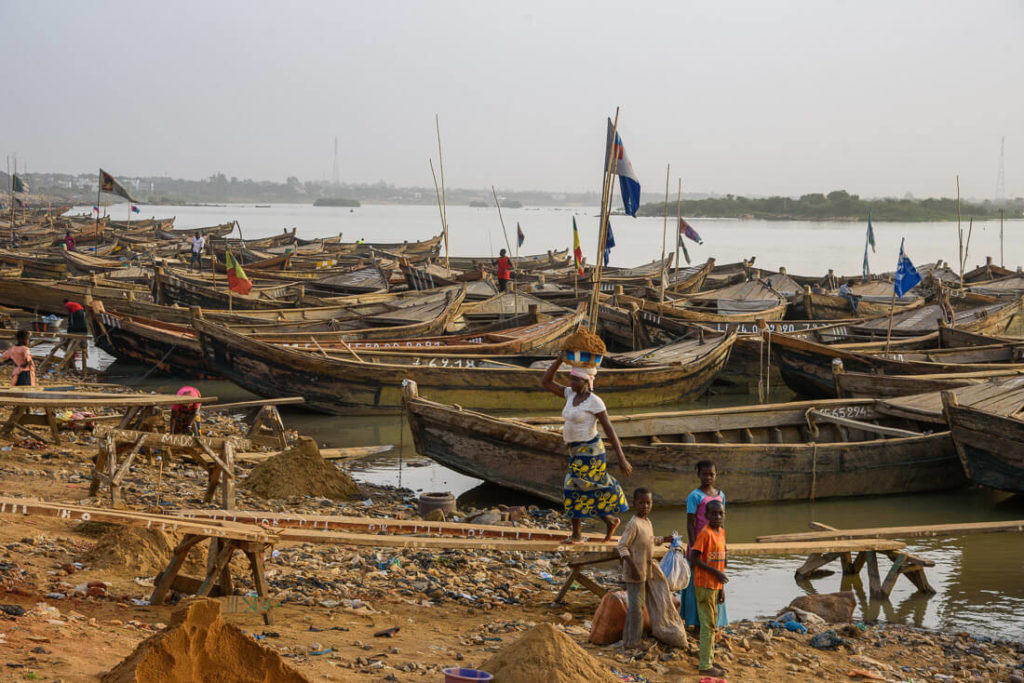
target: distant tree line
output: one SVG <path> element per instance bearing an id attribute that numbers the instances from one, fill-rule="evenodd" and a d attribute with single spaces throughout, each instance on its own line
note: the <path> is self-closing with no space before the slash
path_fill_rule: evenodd
<path id="1" fill-rule="evenodd" d="M 933 198 L 925 199 L 901 198 L 863 199 L 844 190 L 835 190 L 827 194 L 815 193 L 803 195 L 797 199 L 779 196 L 764 198 L 752 198 L 730 195 L 682 201 L 680 209 L 685 217 L 716 217 L 782 220 L 866 220 L 870 211 L 873 219 L 880 221 L 943 221 L 957 219 L 957 200 L 950 198 Z M 960 202 L 960 214 L 964 220 L 969 218 L 986 219 L 998 218 L 1001 207 L 1007 218 L 1021 217 L 1024 206 L 1024 199 L 1019 198 L 999 205 L 987 200 L 981 203 Z M 664 216 L 665 206 L 664 202 L 643 204 L 639 213 L 645 216 Z M 676 202 L 669 202 L 669 215 L 676 213 Z"/>

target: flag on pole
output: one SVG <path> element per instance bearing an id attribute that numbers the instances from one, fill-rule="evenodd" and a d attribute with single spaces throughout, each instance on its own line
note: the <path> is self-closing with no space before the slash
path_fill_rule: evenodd
<path id="1" fill-rule="evenodd" d="M 902 299 L 904 294 L 921 282 L 922 278 L 904 251 L 904 240 L 901 239 L 901 243 L 896 272 L 894 278 L 894 290 L 897 296 Z"/>
<path id="2" fill-rule="evenodd" d="M 584 276 L 583 261 L 583 253 L 581 248 L 578 230 L 575 219 L 573 216 L 573 246 L 574 264 L 579 276 Z"/>
<path id="3" fill-rule="evenodd" d="M 20 177 L 16 174 L 12 174 L 12 191 L 18 193 L 24 193 L 29 191 L 29 187 L 27 183 Z"/>
<path id="4" fill-rule="evenodd" d="M 93 208 L 93 212 L 98 214 L 100 211 L 99 207 L 96 205 L 94 205 Z"/>
<path id="5" fill-rule="evenodd" d="M 610 259 L 610 252 L 612 248 L 616 246 L 610 222 L 608 220 L 604 254 L 604 265 L 607 267 Z"/>
<path id="6" fill-rule="evenodd" d="M 867 227 L 867 232 L 866 236 L 867 244 L 870 245 L 873 253 L 876 251 L 876 247 L 875 238 L 872 225 L 872 219 L 871 212 L 869 209 L 869 215 Z"/>
<path id="7" fill-rule="evenodd" d="M 15 202 L 19 207 L 23 208 L 27 208 L 27 204 L 21 198 L 15 197 Z"/>
<path id="8" fill-rule="evenodd" d="M 99 170 L 100 180 L 100 188 L 102 191 L 118 195 L 126 199 L 130 202 L 134 202 L 127 189 L 121 184 L 110 174 L 101 169 Z"/>
<path id="9" fill-rule="evenodd" d="M 625 151 L 621 136 L 616 132 L 612 122 L 609 117 L 606 147 L 605 168 L 608 168 L 609 156 L 612 152 L 613 146 L 617 161 L 612 162 L 612 172 L 619 176 L 621 194 L 625 213 L 631 216 L 636 217 L 640 202 L 641 186 L 638 178 Z M 614 146 L 612 139 L 613 131 L 615 135 Z"/>
<path id="10" fill-rule="evenodd" d="M 139 214 L 140 210 L 138 206 L 132 203 L 131 208 L 131 212 L 135 214 Z"/>
<path id="11" fill-rule="evenodd" d="M 680 236 L 678 240 L 679 247 L 681 247 L 687 265 L 690 265 L 691 259 L 685 244 L 681 236 Z"/>
<path id="12" fill-rule="evenodd" d="M 241 265 L 235 261 L 230 251 L 226 249 L 225 256 L 225 260 L 228 284 L 229 289 L 243 295 L 248 294 L 252 288 L 252 283 L 247 277 Z"/>
<path id="13" fill-rule="evenodd" d="M 520 247 L 524 244 L 525 240 L 525 235 L 521 227 L 517 221 L 517 233 L 518 247 Z"/>
<path id="14" fill-rule="evenodd" d="M 868 254 L 868 243 L 865 244 L 864 253 L 862 267 L 862 272 L 864 279 L 868 278 L 870 274 L 870 270 Z"/>
<path id="15" fill-rule="evenodd" d="M 684 218 L 679 218 L 679 238 L 681 243 L 684 236 L 701 245 L 703 244 L 702 238 L 700 236 L 695 230 Z"/>

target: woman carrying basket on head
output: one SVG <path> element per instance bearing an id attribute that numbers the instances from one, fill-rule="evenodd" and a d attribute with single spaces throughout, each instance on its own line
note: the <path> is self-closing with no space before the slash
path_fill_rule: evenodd
<path id="1" fill-rule="evenodd" d="M 565 514 L 571 519 L 572 534 L 566 541 L 574 544 L 583 542 L 581 527 L 583 518 L 600 518 L 606 525 L 605 541 L 609 540 L 621 521 L 615 515 L 628 509 L 625 495 L 619 483 L 607 472 L 605 448 L 596 428 L 599 422 L 613 447 L 621 470 L 627 478 L 633 470 L 624 454 L 619 440 L 610 421 L 604 402 L 593 391 L 593 383 L 604 347 L 599 338 L 587 331 L 580 331 L 569 337 L 562 347 L 572 350 L 573 346 L 600 345 L 597 363 L 573 367 L 570 373 L 570 385 L 566 387 L 554 381 L 555 374 L 564 360 L 560 357 L 549 366 L 541 382 L 543 387 L 566 400 L 562 413 L 564 421 L 563 438 L 569 450 L 570 461 L 563 485 L 563 498 Z"/>

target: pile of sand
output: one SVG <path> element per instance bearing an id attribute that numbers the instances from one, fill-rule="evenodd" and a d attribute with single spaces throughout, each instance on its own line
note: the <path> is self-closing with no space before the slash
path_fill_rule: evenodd
<path id="1" fill-rule="evenodd" d="M 175 539 L 159 529 L 110 525 L 109 528 L 99 533 L 97 545 L 84 556 L 83 561 L 92 566 L 103 568 L 117 567 L 139 575 L 151 576 L 163 571 L 169 563 L 175 544 Z M 84 534 L 93 530 L 82 530 Z"/>
<path id="2" fill-rule="evenodd" d="M 344 500 L 360 494 L 358 487 L 349 475 L 322 458 L 314 440 L 308 437 L 300 437 L 296 446 L 258 464 L 241 484 L 241 487 L 260 497 L 269 499 L 293 496 L 310 496 Z"/>
<path id="3" fill-rule="evenodd" d="M 104 683 L 191 683 L 197 681 L 208 683 L 309 683 L 309 679 L 289 667 L 276 652 L 263 646 L 223 619 L 219 601 L 199 598 L 175 613 L 168 627 L 145 640 L 124 660 L 100 679 Z"/>
<path id="4" fill-rule="evenodd" d="M 606 353 L 606 347 L 603 341 L 599 336 L 592 332 L 585 326 L 581 325 L 574 333 L 565 338 L 561 345 L 562 350 L 567 351 L 584 351 L 602 355 Z"/>
<path id="5" fill-rule="evenodd" d="M 617 679 L 604 664 L 589 654 L 567 635 L 550 624 L 542 624 L 527 632 L 512 644 L 499 651 L 483 664 L 481 669 L 493 675 L 496 683 L 576 683 L 580 681 L 591 683 L 617 683 Z"/>

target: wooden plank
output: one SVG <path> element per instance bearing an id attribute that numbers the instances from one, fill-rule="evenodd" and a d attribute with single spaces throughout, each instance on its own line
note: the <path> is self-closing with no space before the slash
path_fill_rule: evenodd
<path id="1" fill-rule="evenodd" d="M 64 505 L 29 499 L 0 497 L 0 514 L 36 515 L 54 517 L 74 522 L 85 521 L 107 522 L 129 526 L 159 529 L 165 531 L 200 535 L 206 537 L 214 537 L 248 541 L 273 542 L 275 536 L 262 528 L 217 520 L 193 520 L 165 515 L 82 506 Z"/>
<path id="2" fill-rule="evenodd" d="M 291 405 L 304 404 L 306 399 L 297 395 L 296 397 L 290 397 L 271 399 L 261 399 L 249 401 L 230 403 L 207 405 L 203 405 L 203 412 L 221 412 L 233 410 L 242 410 L 266 406 Z"/>
<path id="3" fill-rule="evenodd" d="M 922 433 L 908 430 L 881 426 L 848 418 L 840 417 L 816 410 L 811 410 L 807 412 L 817 420 L 828 422 L 847 427 L 894 437 L 917 437 L 922 436 Z"/>
<path id="4" fill-rule="evenodd" d="M 173 434 L 157 432 L 147 432 L 135 430 L 117 429 L 104 425 L 98 425 L 94 430 L 94 435 L 101 437 L 112 435 L 119 441 L 135 443 L 143 435 L 147 436 L 144 446 L 149 448 L 168 447 L 187 449 L 202 451 L 204 446 L 215 451 L 222 451 L 226 442 L 231 441 L 236 449 L 252 449 L 252 444 L 248 440 L 234 437 L 225 438 L 213 437 L 195 437 L 189 434 Z"/>
<path id="5" fill-rule="evenodd" d="M 879 575 L 879 570 L 876 551 L 870 550 L 865 552 L 867 563 L 867 569 L 869 581 L 869 593 L 871 598 L 882 598 L 886 597 L 881 591 L 881 587 Z"/>
<path id="6" fill-rule="evenodd" d="M 185 403 L 184 397 L 167 394 L 121 394 L 94 392 L 67 393 L 39 391 L 37 387 L 30 391 L 0 390 L 0 399 L 5 406 L 48 407 L 55 408 L 88 407 L 164 406 Z M 209 403 L 218 400 L 214 395 L 210 397 L 187 397 L 187 403 Z"/>
<path id="7" fill-rule="evenodd" d="M 391 443 L 386 445 L 336 448 L 323 448 L 318 450 L 322 458 L 330 460 L 344 460 L 361 458 L 386 452 L 393 450 L 395 446 Z M 270 452 L 241 452 L 235 453 L 235 462 L 260 462 L 280 454 L 284 451 L 277 450 Z"/>
<path id="8" fill-rule="evenodd" d="M 782 543 L 808 541 L 823 541 L 849 539 L 934 537 L 932 536 L 957 536 L 989 533 L 1024 532 L 1024 520 L 1011 520 L 1007 521 L 958 523 L 929 525 L 851 529 L 768 535 L 756 537 L 758 542 L 773 543 Z"/>

